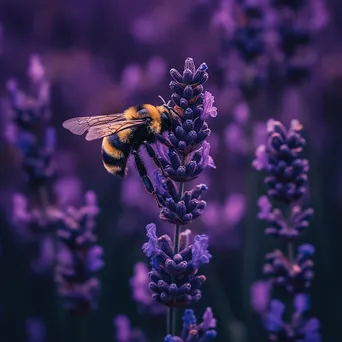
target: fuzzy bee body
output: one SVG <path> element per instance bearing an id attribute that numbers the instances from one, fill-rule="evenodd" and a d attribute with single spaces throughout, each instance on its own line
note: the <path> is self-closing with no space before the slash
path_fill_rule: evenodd
<path id="1" fill-rule="evenodd" d="M 103 164 L 105 168 L 110 174 L 124 177 L 127 172 L 127 162 L 130 152 L 131 146 L 127 143 L 121 142 L 117 134 L 114 134 L 107 137 L 104 137 L 102 141 L 102 156 Z"/>
<path id="2" fill-rule="evenodd" d="M 144 145 L 147 151 L 156 164 L 160 167 L 160 163 L 156 157 L 153 149 L 149 144 L 161 139 L 161 133 L 171 129 L 173 117 L 172 111 L 167 105 L 155 106 L 147 104 L 130 107 L 122 113 L 85 117 L 78 117 L 70 119 L 64 122 L 63 126 L 74 134 L 81 135 L 87 131 L 86 140 L 102 139 L 102 158 L 104 167 L 110 174 L 124 177 L 127 172 L 127 161 L 130 155 L 133 154 L 137 167 L 140 176 L 143 180 L 145 186 L 150 193 L 154 193 L 154 188 L 152 183 L 147 175 L 147 171 L 143 162 L 138 153 L 139 148 Z"/>
<path id="3" fill-rule="evenodd" d="M 161 106 L 157 107 L 147 104 L 138 106 L 128 108 L 123 114 L 126 120 L 136 120 L 147 117 L 152 119 L 150 124 L 125 129 L 120 132 L 104 137 L 102 141 L 102 154 L 103 164 L 105 168 L 109 173 L 123 177 L 127 174 L 127 161 L 133 149 L 137 151 L 143 142 L 152 143 L 155 141 L 155 134 L 162 133 L 164 127 L 161 120 L 161 111 L 165 111 L 165 107 Z"/>

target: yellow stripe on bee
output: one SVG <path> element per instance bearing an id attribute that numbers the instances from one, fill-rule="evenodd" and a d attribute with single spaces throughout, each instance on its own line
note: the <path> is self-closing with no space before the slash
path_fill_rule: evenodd
<path id="1" fill-rule="evenodd" d="M 108 137 L 104 137 L 102 141 L 102 147 L 107 154 L 116 159 L 120 159 L 125 157 L 125 156 L 122 151 L 111 145 Z"/>
<path id="2" fill-rule="evenodd" d="M 132 129 L 127 128 L 127 129 L 121 131 L 117 133 L 117 134 L 119 138 L 122 143 L 130 143 L 130 136 L 132 132 Z"/>
<path id="3" fill-rule="evenodd" d="M 127 120 L 140 119 L 141 117 L 141 115 L 137 112 L 136 107 L 132 106 L 125 110 L 124 115 L 124 116 L 126 119 Z"/>
<path id="4" fill-rule="evenodd" d="M 103 162 L 103 164 L 106 170 L 111 174 L 115 175 L 120 172 L 122 171 L 122 167 L 121 166 L 117 166 L 109 165 Z"/>
<path id="5" fill-rule="evenodd" d="M 161 113 L 156 106 L 155 106 L 148 104 L 144 104 L 143 107 L 147 110 L 149 114 L 152 119 L 152 123 L 150 125 L 154 133 L 159 133 L 161 130 Z"/>

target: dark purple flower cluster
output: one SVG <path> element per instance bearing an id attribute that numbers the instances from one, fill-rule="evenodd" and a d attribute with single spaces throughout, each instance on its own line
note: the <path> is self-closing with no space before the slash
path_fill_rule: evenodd
<path id="1" fill-rule="evenodd" d="M 208 79 L 207 66 L 203 63 L 196 69 L 192 58 L 186 58 L 183 74 L 172 68 L 170 72 L 173 79 L 170 83 L 170 88 L 174 92 L 171 97 L 175 105 L 172 110 L 178 115 L 179 120 L 174 120 L 172 129 L 163 145 L 159 144 L 158 149 L 158 156 L 163 169 L 156 172 L 156 191 L 158 199 L 162 207 L 161 212 L 161 218 L 171 223 L 186 224 L 201 215 L 206 203 L 199 200 L 202 191 L 207 189 L 205 185 L 200 185 L 191 191 L 181 192 L 174 182 L 185 183 L 197 178 L 206 167 L 216 168 L 210 154 L 210 145 L 205 140 L 211 132 L 205 120 L 210 117 L 216 117 L 217 113 L 216 107 L 213 106 L 214 100 L 213 96 L 208 92 L 203 93 L 203 84 Z"/>
<path id="2" fill-rule="evenodd" d="M 294 261 L 290 262 L 280 250 L 275 251 L 266 255 L 266 262 L 264 268 L 264 274 L 273 279 L 273 285 L 285 287 L 286 291 L 292 293 L 303 293 L 308 289 L 314 276 L 313 269 L 314 264 L 311 259 L 315 251 L 313 245 L 306 244 L 299 246 L 297 255 Z"/>
<path id="3" fill-rule="evenodd" d="M 8 81 L 7 86 L 9 94 L 8 109 L 8 121 L 6 127 L 5 135 L 9 143 L 14 144 L 19 155 L 26 183 L 26 194 L 15 193 L 12 198 L 12 214 L 11 223 L 19 237 L 27 242 L 33 243 L 35 252 L 33 258 L 35 259 L 31 265 L 34 272 L 43 272 L 50 271 L 54 257 L 51 246 L 53 242 L 52 232 L 54 233 L 57 225 L 58 211 L 51 203 L 49 193 L 51 182 L 55 173 L 52 156 L 55 144 L 55 130 L 50 126 L 49 83 L 45 71 L 39 56 L 33 55 L 30 59 L 28 72 L 29 80 L 29 89 L 25 92 L 21 91 L 14 79 Z"/>
<path id="4" fill-rule="evenodd" d="M 265 182 L 269 188 L 267 193 L 269 197 L 288 204 L 292 203 L 300 198 L 306 191 L 307 177 L 307 173 L 309 169 L 309 165 L 308 160 L 301 157 L 302 149 L 305 143 L 304 138 L 300 135 L 301 125 L 297 120 L 292 120 L 291 124 L 291 128 L 287 131 L 283 125 L 279 122 L 272 119 L 267 122 L 268 141 L 266 145 L 259 146 L 256 152 L 256 158 L 252 165 L 258 170 L 266 170 L 269 175 L 265 178 Z"/>
<path id="5" fill-rule="evenodd" d="M 257 218 L 267 221 L 269 226 L 265 231 L 266 234 L 290 240 L 293 240 L 299 236 L 309 225 L 309 220 L 313 215 L 313 209 L 309 208 L 304 210 L 302 210 L 301 206 L 297 205 L 292 206 L 290 215 L 291 225 L 289 225 L 281 210 L 277 208 L 273 209 L 271 204 L 267 196 L 260 196 L 258 203 L 260 211 Z"/>
<path id="6" fill-rule="evenodd" d="M 251 3 L 247 1 L 243 1 L 241 5 L 241 10 L 243 18 L 242 22 L 243 26 L 238 27 L 232 40 L 230 43 L 236 48 L 239 53 L 240 57 L 247 63 L 251 63 L 263 53 L 265 48 L 262 36 L 263 27 L 262 23 L 263 19 L 263 13 L 261 5 L 255 3 Z"/>
<path id="7" fill-rule="evenodd" d="M 12 197 L 12 213 L 11 222 L 17 233 L 19 237 L 26 241 L 30 241 L 41 234 L 45 234 L 50 233 L 55 231 L 57 226 L 57 222 L 59 215 L 59 211 L 54 207 L 50 205 L 48 206 L 41 206 L 34 208 L 30 207 L 30 202 L 28 196 L 19 193 L 15 193 Z"/>
<path id="8" fill-rule="evenodd" d="M 170 178 L 164 179 L 163 178 L 159 169 L 155 172 L 156 178 L 156 185 L 158 201 L 163 207 L 160 213 L 160 218 L 171 223 L 184 225 L 192 222 L 192 220 L 200 216 L 207 203 L 200 199 L 202 192 L 208 189 L 205 184 L 198 185 L 193 189 L 189 191 L 185 191 L 180 197 L 174 183 Z"/>
<path id="9" fill-rule="evenodd" d="M 242 97 L 246 99 L 253 97 L 257 94 L 259 88 L 264 84 L 267 79 L 267 71 L 268 57 L 266 56 L 267 50 L 267 44 L 265 39 L 267 24 L 266 12 L 268 9 L 265 3 L 246 0 L 242 0 L 235 3 L 225 4 L 221 10 L 223 12 L 230 12 L 223 15 L 230 17 L 228 26 L 222 36 L 221 44 L 222 46 L 222 54 L 226 56 L 226 61 L 221 63 L 224 68 L 223 73 L 226 73 L 226 82 L 231 86 L 240 88 Z"/>
<path id="10" fill-rule="evenodd" d="M 211 341 L 215 339 L 217 334 L 215 329 L 216 327 L 216 320 L 213 315 L 211 308 L 207 308 L 203 316 L 203 321 L 197 325 L 197 320 L 193 310 L 189 309 L 185 310 L 182 318 L 183 322 L 183 328 L 180 336 L 174 336 L 168 335 L 165 337 L 164 342 L 207 342 Z"/>
<path id="11" fill-rule="evenodd" d="M 197 235 L 192 245 L 189 244 L 189 236 L 191 232 L 188 230 L 180 234 L 179 249 L 179 253 L 174 253 L 173 242 L 168 235 L 164 235 L 158 238 L 156 234 L 156 226 L 150 223 L 146 228 L 149 241 L 143 245 L 143 250 L 146 255 L 151 258 L 152 271 L 148 274 L 152 281 L 149 285 L 149 287 L 153 293 L 153 297 L 159 302 L 169 307 L 174 307 L 183 306 L 198 301 L 201 297 L 200 287 L 207 278 L 203 275 L 197 275 L 198 269 L 201 265 L 209 263 L 211 255 L 208 251 L 208 237 L 205 235 Z"/>
<path id="12" fill-rule="evenodd" d="M 310 49 L 314 36 L 315 19 L 305 17 L 305 12 L 310 12 L 313 1 L 308 1 L 302 0 L 298 1 L 288 0 L 273 0 L 273 7 L 278 13 L 278 23 L 277 27 L 279 36 L 279 47 L 283 58 L 282 59 L 285 76 L 289 82 L 296 83 L 306 79 L 310 74 L 312 66 L 315 60 L 313 53 Z"/>
<path id="13" fill-rule="evenodd" d="M 210 144 L 205 140 L 211 132 L 206 121 L 209 117 L 217 117 L 217 109 L 213 106 L 214 97 L 208 92 L 203 93 L 203 84 L 208 80 L 207 65 L 203 62 L 197 69 L 192 58 L 186 58 L 184 66 L 182 74 L 175 69 L 170 70 L 171 78 L 170 87 L 173 92 L 171 97 L 175 107 L 164 104 L 175 114 L 171 129 L 165 137 L 160 137 L 156 155 L 160 165 L 159 169 L 155 171 L 155 196 L 161 209 L 160 218 L 175 225 L 174 237 L 172 240 L 169 235 L 164 235 L 158 238 L 156 234 L 156 227 L 153 223 L 146 227 L 149 241 L 143 245 L 144 253 L 151 258 L 152 271 L 148 274 L 152 281 L 149 286 L 155 300 L 168 307 L 167 326 L 167 332 L 171 340 L 175 334 L 175 308 L 197 302 L 201 297 L 200 287 L 207 278 L 202 275 L 197 275 L 198 269 L 201 265 L 209 262 L 211 255 L 208 251 L 208 237 L 204 235 L 196 235 L 193 245 L 189 245 L 189 230 L 182 232 L 182 226 L 189 224 L 201 215 L 206 205 L 205 201 L 201 200 L 201 195 L 207 188 L 205 184 L 200 184 L 191 189 L 185 189 L 185 184 L 197 178 L 206 167 L 216 168 L 210 154 Z"/>
<path id="14" fill-rule="evenodd" d="M 258 217 L 268 222 L 269 226 L 265 231 L 266 234 L 282 238 L 287 245 L 287 256 L 280 249 L 266 255 L 266 261 L 263 272 L 271 279 L 273 285 L 281 288 L 298 299 L 303 297 L 307 298 L 307 293 L 314 275 L 312 257 L 315 251 L 314 247 L 309 244 L 303 244 L 298 247 L 296 256 L 294 255 L 293 244 L 295 240 L 309 224 L 309 220 L 313 214 L 312 208 L 304 210 L 297 203 L 307 191 L 307 174 L 309 167 L 309 162 L 300 155 L 305 142 L 299 131 L 303 128 L 297 120 L 292 120 L 290 128 L 288 132 L 280 122 L 270 119 L 267 124 L 268 139 L 267 144 L 258 147 L 253 165 L 258 170 L 265 170 L 267 174 L 265 181 L 268 187 L 267 196 L 262 196 L 258 202 L 260 209 Z M 269 313 L 264 314 L 265 327 L 269 332 L 270 341 L 308 341 L 320 341 L 318 326 L 312 332 L 312 322 L 317 319 L 304 320 L 298 310 L 294 312 L 290 323 L 286 324 L 282 321 L 282 316 L 285 306 L 282 302 L 273 299 L 270 303 Z M 273 208 L 270 199 L 276 200 L 283 205 L 279 208 Z M 311 335 L 316 339 L 309 339 Z"/>
<path id="15" fill-rule="evenodd" d="M 184 70 L 182 74 L 175 69 L 170 69 L 170 74 L 173 79 L 170 83 L 170 87 L 173 92 L 171 97 L 175 105 L 174 109 L 182 118 L 181 122 L 175 122 L 173 129 L 169 136 L 171 144 L 181 155 L 186 156 L 193 151 L 198 148 L 201 143 L 209 136 L 210 130 L 205 120 L 210 116 L 217 116 L 216 108 L 212 107 L 213 101 L 211 93 L 203 94 L 203 84 L 208 80 L 207 66 L 204 62 L 196 69 L 193 59 L 187 58 L 184 66 Z M 172 164 L 169 161 L 168 165 Z"/>
<path id="16" fill-rule="evenodd" d="M 99 211 L 97 206 L 95 193 L 89 191 L 85 197 L 86 205 L 78 209 L 70 207 L 66 212 L 61 213 L 60 222 L 60 227 L 57 234 L 61 241 L 59 251 L 57 255 L 56 280 L 59 286 L 59 294 L 64 298 L 65 304 L 65 308 L 69 311 L 79 314 L 85 314 L 97 307 L 97 300 L 100 289 L 99 281 L 96 276 L 98 272 L 104 265 L 102 258 L 103 252 L 102 248 L 96 244 L 96 237 L 94 234 L 95 222 L 95 218 Z"/>
<path id="17" fill-rule="evenodd" d="M 10 102 L 12 113 L 12 119 L 17 128 L 17 132 L 15 139 L 22 156 L 22 164 L 29 184 L 34 187 L 39 187 L 43 186 L 50 180 L 54 173 L 52 162 L 52 153 L 54 149 L 55 139 L 55 133 L 53 128 L 49 124 L 50 117 L 49 96 L 49 83 L 46 78 L 45 71 L 38 56 L 31 56 L 29 74 L 31 83 L 31 87 L 29 93 L 24 93 L 20 91 L 15 80 L 8 81 L 7 87 L 10 94 Z"/>

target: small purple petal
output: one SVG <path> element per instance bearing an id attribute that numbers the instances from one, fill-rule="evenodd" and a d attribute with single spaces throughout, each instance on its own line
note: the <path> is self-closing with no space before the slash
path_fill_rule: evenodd
<path id="1" fill-rule="evenodd" d="M 202 120 L 204 120 L 208 119 L 209 116 L 214 117 L 218 116 L 217 115 L 217 109 L 214 105 L 213 107 L 214 101 L 214 97 L 210 92 L 206 91 L 205 90 L 204 96 L 203 111 L 201 116 Z"/>
<path id="2" fill-rule="evenodd" d="M 261 196 L 258 201 L 259 210 L 258 217 L 260 219 L 266 219 L 268 218 L 270 213 L 271 213 L 272 206 L 267 196 Z"/>
<path id="3" fill-rule="evenodd" d="M 255 158 L 252 164 L 252 165 L 255 169 L 259 171 L 264 170 L 268 170 L 269 168 L 268 156 L 266 152 L 266 147 L 265 145 L 261 145 L 256 149 L 255 154 Z"/>
<path id="4" fill-rule="evenodd" d="M 152 223 L 146 226 L 147 234 L 146 234 L 150 240 L 146 243 L 144 243 L 143 248 L 142 246 L 143 251 L 147 257 L 155 256 L 159 254 L 160 253 L 160 249 L 158 245 L 158 238 L 156 235 L 156 225 Z"/>
<path id="5" fill-rule="evenodd" d="M 294 299 L 294 306 L 297 313 L 302 314 L 308 310 L 309 310 L 310 305 L 309 301 L 309 297 L 307 294 L 303 294 L 303 293 L 301 294 L 297 294 Z"/>
<path id="6" fill-rule="evenodd" d="M 215 319 L 211 308 L 209 307 L 207 307 L 206 310 L 203 315 L 203 321 L 201 325 L 201 326 L 203 330 L 207 330 L 212 328 L 216 328 L 216 319 Z"/>
<path id="7" fill-rule="evenodd" d="M 210 260 L 212 256 L 209 252 L 208 249 L 208 236 L 203 234 L 204 235 L 196 235 L 194 243 L 191 247 L 192 255 L 192 260 L 194 267 L 198 268 L 199 267 L 203 264 L 209 263 Z"/>

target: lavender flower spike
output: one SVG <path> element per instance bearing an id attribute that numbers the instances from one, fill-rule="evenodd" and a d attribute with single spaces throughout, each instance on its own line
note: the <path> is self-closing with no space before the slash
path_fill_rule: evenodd
<path id="1" fill-rule="evenodd" d="M 69 311 L 79 314 L 85 314 L 93 310 L 97 307 L 97 300 L 100 289 L 100 283 L 96 276 L 97 272 L 102 268 L 104 264 L 102 259 L 103 251 L 101 247 L 96 244 L 96 237 L 94 234 L 95 222 L 94 218 L 98 213 L 98 209 L 94 197 L 95 193 L 87 193 L 85 197 L 87 201 L 86 205 L 80 209 L 70 208 L 66 213 L 62 213 L 60 220 L 60 228 L 57 233 L 61 241 L 59 252 L 57 255 L 57 263 L 55 276 L 59 287 L 59 294 L 63 297 L 65 304 L 65 308 Z"/>
<path id="2" fill-rule="evenodd" d="M 185 62 L 183 77 L 176 69 L 171 69 L 170 73 L 173 79 L 170 83 L 170 88 L 174 92 L 171 97 L 175 105 L 174 110 L 182 117 L 182 121 L 175 121 L 172 130 L 168 136 L 169 146 L 168 150 L 161 151 L 160 161 L 169 178 L 177 182 L 181 181 L 186 182 L 195 178 L 207 167 L 213 167 L 213 163 L 204 161 L 209 157 L 209 147 L 205 150 L 201 149 L 205 140 L 210 135 L 210 130 L 205 120 L 210 117 L 217 117 L 217 109 L 213 106 L 214 100 L 213 95 L 208 92 L 203 93 L 203 85 L 208 78 L 206 63 L 202 63 L 197 70 L 192 59 L 188 58 Z M 183 158 L 185 162 L 181 162 Z"/>
<path id="3" fill-rule="evenodd" d="M 30 65 L 28 73 L 30 77 L 30 92 L 24 93 L 19 89 L 16 81 L 12 79 L 7 82 L 7 87 L 10 97 L 10 102 L 13 120 L 18 129 L 17 130 L 16 142 L 22 154 L 22 163 L 28 183 L 32 186 L 36 187 L 40 187 L 46 184 L 51 179 L 54 174 L 52 162 L 52 154 L 54 146 L 54 129 L 48 125 L 51 115 L 49 105 L 49 91 L 50 85 L 46 77 L 44 68 L 39 57 L 36 55 L 31 56 Z"/>
<path id="4" fill-rule="evenodd" d="M 180 252 L 174 253 L 171 239 L 168 235 L 164 235 L 158 238 L 156 249 L 160 252 L 151 255 L 149 248 L 145 248 L 145 254 L 151 257 L 152 271 L 148 274 L 152 281 L 149 285 L 150 290 L 154 293 L 153 296 L 157 301 L 169 307 L 174 307 L 183 306 L 193 302 L 197 302 L 201 297 L 200 287 L 207 278 L 202 275 L 197 275 L 198 269 L 203 263 L 208 263 L 211 257 L 207 249 L 208 245 L 208 239 L 206 235 L 196 235 L 194 245 L 189 245 L 189 232 L 186 231 L 180 235 Z M 150 224 L 145 229 L 150 230 L 156 225 Z"/>
<path id="5" fill-rule="evenodd" d="M 203 264 L 209 263 L 211 256 L 208 250 L 208 237 L 204 235 L 196 236 L 193 245 L 189 245 L 189 231 L 182 232 L 182 226 L 189 224 L 195 219 L 201 216 L 206 206 L 206 202 L 201 199 L 201 195 L 208 187 L 204 184 L 200 184 L 191 189 L 185 190 L 185 185 L 196 178 L 207 168 L 216 168 L 210 153 L 210 145 L 206 140 L 210 133 L 209 127 L 206 120 L 217 116 L 217 108 L 213 106 L 214 102 L 213 95 L 203 89 L 203 84 L 208 80 L 207 65 L 203 62 L 197 69 L 192 58 L 186 58 L 184 65 L 184 71 L 180 72 L 175 69 L 170 70 L 172 80 L 169 85 L 172 91 L 171 98 L 175 106 L 169 108 L 175 114 L 170 131 L 159 141 L 156 156 L 159 162 L 159 169 L 155 171 L 155 196 L 160 207 L 160 218 L 175 225 L 173 241 L 169 235 L 163 235 L 156 241 L 155 226 L 151 225 L 147 227 L 149 242 L 144 244 L 143 250 L 147 256 L 151 258 L 152 270 L 150 274 L 152 281 L 149 286 L 154 293 L 153 297 L 159 302 L 168 307 L 167 330 L 169 341 L 179 341 L 178 337 L 172 337 L 175 333 L 175 322 L 174 307 L 183 306 L 198 301 L 201 297 L 200 287 L 207 277 L 197 274 L 198 268 Z"/>
<path id="6" fill-rule="evenodd" d="M 259 171 L 263 170 L 267 172 L 265 182 L 268 187 L 267 196 L 261 196 L 258 202 L 260 210 L 258 217 L 269 224 L 264 233 L 283 239 L 287 246 L 287 254 L 279 249 L 265 255 L 264 273 L 270 280 L 272 286 L 277 287 L 293 296 L 293 303 L 294 311 L 289 322 L 284 322 L 282 317 L 286 307 L 285 304 L 275 299 L 271 300 L 269 310 L 265 312 L 264 308 L 259 312 L 263 319 L 270 341 L 316 341 L 320 342 L 320 336 L 318 332 L 319 324 L 316 318 L 307 319 L 305 314 L 309 307 L 308 303 L 309 299 L 307 294 L 314 276 L 312 257 L 315 251 L 314 245 L 306 244 L 299 245 L 296 255 L 294 251 L 294 242 L 309 225 L 309 220 L 313 214 L 312 208 L 303 210 L 300 202 L 307 191 L 307 175 L 309 168 L 309 162 L 301 156 L 302 151 L 305 141 L 301 135 L 302 125 L 296 120 L 292 120 L 290 129 L 286 130 L 280 122 L 270 119 L 267 124 L 268 143 L 258 148 L 253 166 Z M 274 200 L 282 203 L 282 206 L 278 208 L 273 205 Z"/>

